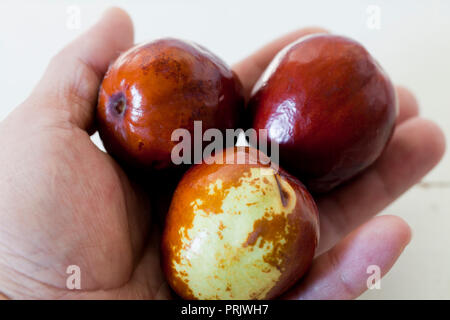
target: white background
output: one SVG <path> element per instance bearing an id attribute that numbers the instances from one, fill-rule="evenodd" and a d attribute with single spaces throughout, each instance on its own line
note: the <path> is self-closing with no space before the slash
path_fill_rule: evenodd
<path id="1" fill-rule="evenodd" d="M 88 1 L 76 0 L 72 1 L 48 0 L 44 1 L 2 0 L 0 4 L 0 121 L 27 96 L 43 72 L 50 58 L 69 41 L 92 24 L 106 7 L 115 4 L 127 9 L 134 21 L 137 43 L 165 36 L 172 36 L 193 40 L 209 48 L 230 64 L 238 61 L 275 37 L 301 27 L 313 25 L 322 26 L 334 32 L 352 37 L 364 44 L 391 76 L 394 82 L 407 86 L 416 93 L 424 116 L 439 123 L 450 141 L 450 1 L 443 0 L 419 1 L 283 1 L 247 1 L 241 0 L 205 1 Z M 363 295 L 362 299 L 405 299 L 414 298 L 435 299 L 450 298 L 450 162 L 447 154 L 440 165 L 426 178 L 384 212 L 402 216 L 413 228 L 413 240 L 392 270 L 382 281 L 380 290 L 373 290 Z M 380 9 L 380 29 L 368 28 L 369 8 L 372 4 Z M 71 5 L 80 10 L 80 29 L 68 28 Z"/>

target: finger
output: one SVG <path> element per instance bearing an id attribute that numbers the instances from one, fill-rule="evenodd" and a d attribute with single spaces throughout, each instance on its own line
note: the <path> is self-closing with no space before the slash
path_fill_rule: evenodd
<path id="1" fill-rule="evenodd" d="M 368 266 L 374 266 L 380 270 L 380 276 L 386 275 L 411 239 L 411 232 L 409 226 L 400 218 L 393 216 L 379 216 L 354 231 L 337 245 L 316 259 L 306 277 L 300 284 L 289 291 L 283 298 L 290 299 L 352 299 L 356 298 L 368 289 L 368 278 L 375 272 Z"/>
<path id="2" fill-rule="evenodd" d="M 324 29 L 316 27 L 311 27 L 298 30 L 285 35 L 273 41 L 240 62 L 234 65 L 233 69 L 236 73 L 243 84 L 245 97 L 248 98 L 254 84 L 270 62 L 281 49 L 298 38 L 311 34 L 328 32 Z"/>
<path id="3" fill-rule="evenodd" d="M 401 86 L 396 86 L 396 90 L 399 103 L 399 113 L 397 117 L 397 122 L 396 120 L 397 125 L 413 117 L 418 116 L 419 112 L 419 106 L 417 101 L 414 95 L 406 88 Z"/>
<path id="4" fill-rule="evenodd" d="M 432 122 L 421 118 L 415 117 L 403 123 L 399 126 L 386 150 L 373 166 L 349 183 L 345 184 L 329 194 L 317 198 L 317 202 L 321 216 L 321 232 L 322 236 L 318 253 L 323 252 L 332 246 L 342 237 L 374 215 L 378 213 L 426 175 L 442 158 L 445 148 L 445 138 L 440 128 Z"/>
<path id="5" fill-rule="evenodd" d="M 105 12 L 100 21 L 57 54 L 50 63 L 43 77 L 27 101 L 26 105 L 42 110 L 42 108 L 50 108 L 52 112 L 56 112 L 63 116 L 63 120 L 67 119 L 70 123 L 83 129 L 90 129 L 92 125 L 98 90 L 101 80 L 111 61 L 115 59 L 120 52 L 125 50 L 133 44 L 133 27 L 129 15 L 119 8 L 111 8 Z"/>

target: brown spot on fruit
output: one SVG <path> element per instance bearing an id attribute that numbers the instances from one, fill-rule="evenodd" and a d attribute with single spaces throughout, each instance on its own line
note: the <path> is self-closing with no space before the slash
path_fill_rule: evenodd
<path id="1" fill-rule="evenodd" d="M 283 205 L 283 206 L 287 206 L 289 199 L 289 192 L 286 191 L 283 187 L 280 182 L 280 178 L 278 174 L 275 174 L 274 176 L 276 180 L 280 196 L 281 201 Z"/>

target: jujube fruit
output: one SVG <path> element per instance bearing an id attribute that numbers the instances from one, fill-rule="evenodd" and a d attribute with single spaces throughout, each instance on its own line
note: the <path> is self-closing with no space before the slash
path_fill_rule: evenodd
<path id="1" fill-rule="evenodd" d="M 215 155 L 213 159 L 223 159 L 222 163 L 204 163 L 191 167 L 183 177 L 175 191 L 167 217 L 162 240 L 162 265 L 168 282 L 178 295 L 186 299 L 270 299 L 278 296 L 300 279 L 310 266 L 319 238 L 319 225 L 317 208 L 311 196 L 299 181 L 282 170 L 261 162 L 262 153 L 257 157 L 247 147 L 234 147 Z M 245 161 L 236 162 L 237 157 Z"/>
<path id="2" fill-rule="evenodd" d="M 355 41 L 345 37 L 327 34 L 321 34 L 302 38 L 283 49 L 273 60 L 254 88 L 249 105 L 250 125 L 256 129 L 267 129 L 268 139 L 279 143 L 281 165 L 292 174 L 300 178 L 310 191 L 315 193 L 326 192 L 351 178 L 369 166 L 379 157 L 389 140 L 394 130 L 397 108 L 396 94 L 389 77 L 363 46 Z"/>
<path id="3" fill-rule="evenodd" d="M 118 160 L 133 167 L 142 168 L 161 169 L 175 166 L 171 160 L 171 151 L 178 141 L 171 141 L 172 133 L 177 129 L 187 129 L 193 135 L 194 121 L 202 121 L 202 129 L 215 128 L 222 130 L 236 127 L 243 105 L 242 87 L 238 78 L 222 60 L 206 49 L 197 44 L 171 38 L 167 38 L 136 46 L 121 54 L 107 71 L 100 88 L 97 112 L 98 129 L 106 150 Z"/>

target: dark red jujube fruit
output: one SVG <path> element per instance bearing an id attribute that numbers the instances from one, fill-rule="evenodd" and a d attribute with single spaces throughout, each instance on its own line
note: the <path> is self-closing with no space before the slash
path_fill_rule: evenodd
<path id="1" fill-rule="evenodd" d="M 251 126 L 256 129 L 267 129 L 268 139 L 279 144 L 281 165 L 292 174 L 298 176 L 311 192 L 317 193 L 325 192 L 348 180 L 369 166 L 379 157 L 393 133 L 397 111 L 397 101 L 395 91 L 389 77 L 363 46 L 357 42 L 345 37 L 327 34 L 321 34 L 302 38 L 288 46 L 277 55 L 254 87 L 249 106 Z"/>

